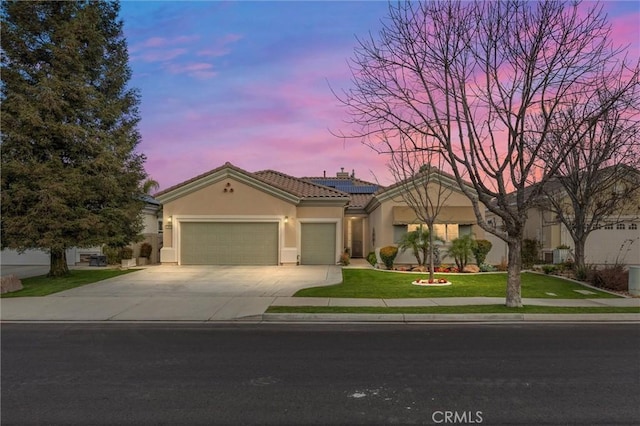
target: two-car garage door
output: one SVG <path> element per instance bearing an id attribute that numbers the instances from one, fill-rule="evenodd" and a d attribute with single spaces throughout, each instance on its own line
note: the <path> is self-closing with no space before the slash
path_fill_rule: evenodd
<path id="1" fill-rule="evenodd" d="M 183 222 L 181 226 L 181 264 L 186 265 L 278 265 L 278 222 Z"/>
<path id="2" fill-rule="evenodd" d="M 279 260 L 279 235 L 277 222 L 181 222 L 180 227 L 180 263 L 184 265 L 277 265 Z M 312 265 L 335 264 L 336 258 L 336 223 L 302 223 L 300 230 L 301 234 L 300 263 L 304 265 Z"/>

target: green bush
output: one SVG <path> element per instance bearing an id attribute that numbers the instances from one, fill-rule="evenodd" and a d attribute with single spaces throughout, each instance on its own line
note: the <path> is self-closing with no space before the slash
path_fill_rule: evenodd
<path id="1" fill-rule="evenodd" d="M 534 239 L 524 239 L 522 245 L 521 253 L 522 263 L 522 267 L 526 269 L 530 268 L 539 261 L 539 249 L 540 245 L 538 241 Z"/>
<path id="2" fill-rule="evenodd" d="M 388 246 L 380 248 L 380 256 L 387 269 L 392 269 L 393 267 L 394 261 L 396 257 L 398 252 L 398 248 L 394 246 Z"/>
<path id="3" fill-rule="evenodd" d="M 140 257 L 146 258 L 150 258 L 152 251 L 152 246 L 148 243 L 146 242 L 142 244 L 140 248 Z"/>
<path id="4" fill-rule="evenodd" d="M 108 246 L 104 246 L 102 250 L 103 254 L 105 255 L 107 259 L 107 263 L 111 265 L 120 263 L 122 258 L 120 248 L 116 247 Z"/>
<path id="5" fill-rule="evenodd" d="M 486 257 L 490 251 L 492 247 L 492 243 L 490 241 L 483 239 L 477 239 L 472 247 L 472 251 L 474 256 L 476 260 L 476 265 L 480 265 L 484 264 Z"/>
<path id="6" fill-rule="evenodd" d="M 590 276 L 591 272 L 594 268 L 590 266 L 586 265 L 582 266 L 577 266 L 577 264 L 574 268 L 574 271 L 576 279 L 580 281 L 587 281 L 588 277 Z"/>
<path id="7" fill-rule="evenodd" d="M 557 270 L 556 266 L 554 265 L 543 265 L 542 268 L 543 272 L 548 275 L 551 274 L 555 273 Z"/>
<path id="8" fill-rule="evenodd" d="M 484 263 L 479 266 L 481 272 L 494 272 L 498 269 L 494 266 L 489 264 Z"/>
<path id="9" fill-rule="evenodd" d="M 375 267 L 377 263 L 377 258 L 374 250 L 367 255 L 367 260 L 371 265 Z"/>

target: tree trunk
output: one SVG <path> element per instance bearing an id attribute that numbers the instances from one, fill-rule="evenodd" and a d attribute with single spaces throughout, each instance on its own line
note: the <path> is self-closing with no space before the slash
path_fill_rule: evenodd
<path id="1" fill-rule="evenodd" d="M 431 223 L 431 226 L 428 226 L 429 234 L 429 264 L 430 262 L 429 269 L 429 280 L 433 281 L 434 277 L 434 241 L 433 230 L 433 226 Z"/>
<path id="2" fill-rule="evenodd" d="M 52 248 L 50 251 L 50 270 L 48 274 L 49 277 L 60 277 L 68 275 L 69 271 L 66 259 L 66 249 L 56 249 Z"/>
<path id="3" fill-rule="evenodd" d="M 515 239 L 511 239 L 508 243 L 508 269 L 506 295 L 506 307 L 522 307 L 521 290 L 521 279 L 520 275 L 522 263 L 521 254 L 522 241 L 520 237 Z"/>
<path id="4" fill-rule="evenodd" d="M 585 252 L 586 238 L 576 238 L 574 241 L 574 263 L 576 270 L 584 268 L 585 264 Z"/>

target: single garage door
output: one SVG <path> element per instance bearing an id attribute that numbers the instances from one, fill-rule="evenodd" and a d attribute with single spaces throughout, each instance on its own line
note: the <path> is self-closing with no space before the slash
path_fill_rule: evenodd
<path id="1" fill-rule="evenodd" d="M 181 264 L 186 265 L 278 265 L 278 223 L 274 222 L 247 223 L 241 222 L 183 222 L 181 226 Z"/>
<path id="2" fill-rule="evenodd" d="M 335 252 L 336 240 L 336 223 L 301 223 L 301 264 L 312 265 L 336 264 Z"/>

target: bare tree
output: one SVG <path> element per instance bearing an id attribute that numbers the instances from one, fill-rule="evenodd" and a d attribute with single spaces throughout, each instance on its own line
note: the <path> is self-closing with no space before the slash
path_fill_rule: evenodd
<path id="1" fill-rule="evenodd" d="M 433 280 L 434 274 L 435 225 L 438 217 L 447 200 L 452 195 L 452 185 L 457 185 L 454 180 L 445 178 L 442 172 L 444 164 L 443 155 L 422 135 L 402 134 L 397 137 L 393 144 L 389 138 L 382 143 L 386 152 L 390 153 L 388 168 L 400 189 L 397 196 L 406 203 L 414 212 L 419 222 L 427 226 L 429 239 L 427 248 L 429 264 L 429 279 Z M 380 149 L 375 145 L 373 149 Z"/>
<path id="2" fill-rule="evenodd" d="M 592 232 L 608 224 L 614 224 L 622 220 L 624 216 L 637 218 L 640 214 L 640 205 L 637 198 L 640 193 L 640 148 L 639 133 L 640 99 L 637 87 L 631 87 L 625 96 L 621 97 L 596 119 L 587 122 L 582 119 L 601 107 L 582 102 L 566 108 L 557 117 L 554 144 L 576 145 L 574 149 L 562 158 L 554 180 L 550 181 L 544 188 L 543 206 L 549 208 L 568 231 L 574 243 L 574 257 L 576 268 L 585 267 L 585 247 L 587 239 Z M 550 149 L 546 156 L 554 156 Z M 608 101 L 610 97 L 604 96 L 604 102 Z"/>
<path id="3" fill-rule="evenodd" d="M 354 133 L 350 134 L 372 144 L 380 140 L 392 143 L 396 135 L 418 133 L 437 142 L 462 190 L 472 201 L 479 225 L 489 232 L 497 232 L 483 220 L 485 207 L 502 219 L 503 233 L 496 233 L 509 247 L 506 306 L 522 307 L 520 283 L 521 259 L 520 253 L 528 210 L 538 198 L 541 184 L 524 191 L 534 183 L 543 184 L 552 177 L 560 166 L 560 160 L 575 148 L 570 144 L 556 145 L 556 158 L 541 158 L 540 152 L 549 145 L 553 120 L 565 106 L 598 93 L 607 93 L 615 100 L 628 85 L 620 85 L 619 90 L 598 90 L 609 83 L 605 77 L 612 68 L 623 69 L 626 63 L 617 61 L 620 52 L 611 46 L 609 26 L 601 8 L 557 1 L 531 2 L 510 1 L 468 2 L 441 1 L 421 3 L 409 2 L 389 6 L 389 14 L 377 39 L 372 36 L 360 40 L 351 63 L 353 87 L 338 97 L 350 112 Z M 600 115 L 604 113 L 612 101 L 601 103 Z M 637 65 L 632 74 L 637 83 Z M 467 179 L 473 190 L 462 183 Z M 582 119 L 592 120 L 597 114 Z"/>

